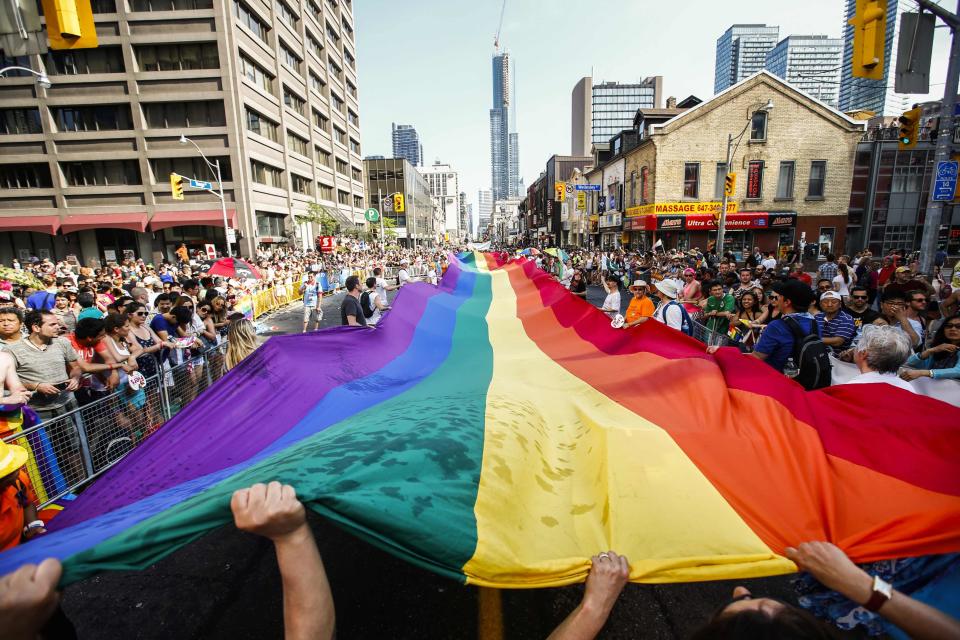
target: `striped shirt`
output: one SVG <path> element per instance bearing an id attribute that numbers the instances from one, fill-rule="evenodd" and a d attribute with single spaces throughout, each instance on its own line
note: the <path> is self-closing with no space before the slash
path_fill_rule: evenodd
<path id="1" fill-rule="evenodd" d="M 823 312 L 816 314 L 815 319 L 818 325 L 822 338 L 843 337 L 843 343 L 840 345 L 831 346 L 832 352 L 836 354 L 846 350 L 851 346 L 853 339 L 857 332 L 853 318 L 842 309 L 832 320 L 828 320 Z"/>

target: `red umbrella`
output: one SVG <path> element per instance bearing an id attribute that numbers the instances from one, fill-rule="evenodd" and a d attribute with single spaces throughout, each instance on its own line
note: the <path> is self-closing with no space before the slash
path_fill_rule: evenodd
<path id="1" fill-rule="evenodd" d="M 210 275 L 217 275 L 229 278 L 244 279 L 263 279 L 257 269 L 241 258 L 225 257 L 211 263 L 204 264 L 204 271 Z"/>

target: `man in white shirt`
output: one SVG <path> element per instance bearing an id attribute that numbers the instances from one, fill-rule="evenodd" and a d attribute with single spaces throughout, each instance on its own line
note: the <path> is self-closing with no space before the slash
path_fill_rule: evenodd
<path id="1" fill-rule="evenodd" d="M 410 275 L 409 270 L 409 260 L 405 258 L 400 261 L 400 268 L 398 272 L 398 286 L 401 287 L 413 281 Z"/>
<path id="2" fill-rule="evenodd" d="M 376 282 L 376 290 L 382 301 L 386 304 L 388 299 L 387 296 L 387 292 L 396 290 L 400 285 L 388 284 L 385 278 L 383 278 L 383 272 L 381 267 L 374 267 L 373 272 Z"/>
<path id="3" fill-rule="evenodd" d="M 885 383 L 911 392 L 917 393 L 910 383 L 899 378 L 898 373 L 899 367 L 910 357 L 912 350 L 910 338 L 898 327 L 886 325 L 865 325 L 858 343 L 854 350 L 854 362 L 861 373 L 845 384 Z"/>
<path id="4" fill-rule="evenodd" d="M 776 269 L 777 265 L 777 261 L 772 251 L 766 255 L 768 256 L 760 263 L 768 273 Z"/>
<path id="5" fill-rule="evenodd" d="M 569 259 L 563 263 L 562 268 L 560 282 L 565 288 L 569 289 L 570 285 L 574 272 L 572 265 Z"/>
<path id="6" fill-rule="evenodd" d="M 360 300 L 362 308 L 366 314 L 365 304 L 369 304 L 369 307 L 373 309 L 373 314 L 367 318 L 367 323 L 369 327 L 377 324 L 381 318 L 384 311 L 390 309 L 390 306 L 386 304 L 386 298 L 381 298 L 377 288 L 377 281 L 375 277 L 370 277 L 365 280 L 366 290 L 361 296 Z"/>
<path id="7" fill-rule="evenodd" d="M 614 276 L 608 276 L 605 280 L 604 287 L 607 292 L 607 295 L 601 308 L 602 311 L 612 319 L 621 313 L 621 302 L 618 279 Z"/>
<path id="8" fill-rule="evenodd" d="M 670 279 L 663 279 L 655 284 L 662 302 L 658 307 L 654 315 L 654 319 L 666 325 L 679 331 L 683 329 L 684 311 L 682 305 L 678 303 L 673 304 L 682 286 L 677 281 Z"/>

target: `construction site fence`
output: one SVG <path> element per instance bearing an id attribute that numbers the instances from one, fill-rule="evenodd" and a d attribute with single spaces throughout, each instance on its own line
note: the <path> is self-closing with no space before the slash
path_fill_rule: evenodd
<path id="1" fill-rule="evenodd" d="M 67 405 L 54 410 L 39 412 L 40 423 L 25 427 L 22 412 L 17 408 L 6 412 L 6 431 L 3 436 L 4 442 L 24 447 L 29 455 L 26 468 L 41 508 L 83 488 L 148 439 L 190 402 L 225 374 L 226 343 L 198 352 L 180 352 L 178 364 L 157 359 L 156 375 L 147 378 L 144 387 L 135 390 L 125 383 L 109 394 L 94 394 L 82 386 Z"/>

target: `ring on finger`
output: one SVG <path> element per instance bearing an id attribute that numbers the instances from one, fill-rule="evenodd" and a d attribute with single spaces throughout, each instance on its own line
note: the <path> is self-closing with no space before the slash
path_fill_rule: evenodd
<path id="1" fill-rule="evenodd" d="M 600 553 L 599 555 L 598 553 L 598 558 L 605 559 L 609 559 L 610 557 L 608 553 Z"/>

